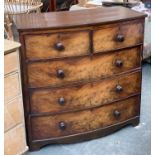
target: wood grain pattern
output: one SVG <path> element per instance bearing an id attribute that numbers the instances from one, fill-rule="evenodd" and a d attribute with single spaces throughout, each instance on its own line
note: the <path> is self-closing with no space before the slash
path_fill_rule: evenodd
<path id="1" fill-rule="evenodd" d="M 14 127 L 20 123 L 23 123 L 24 121 L 23 116 L 23 112 L 22 101 L 21 97 L 19 97 L 17 98 L 6 104 L 5 103 L 4 112 L 4 128 L 5 132 L 10 129 Z"/>
<path id="2" fill-rule="evenodd" d="M 43 59 L 46 58 L 55 58 L 59 57 L 76 56 L 82 55 L 89 54 L 89 33 L 88 31 L 78 32 L 74 31 L 76 32 L 57 33 L 53 34 L 29 35 L 26 35 L 25 37 L 26 51 L 26 55 L 28 59 L 32 59 L 39 58 Z M 54 48 L 54 45 L 57 43 L 62 43 L 65 49 L 63 51 L 59 51 Z"/>
<path id="3" fill-rule="evenodd" d="M 56 12 L 48 13 L 28 14 L 24 14 L 16 15 L 14 19 L 15 22 L 19 31 L 25 31 L 23 32 L 30 31 L 34 31 L 46 29 L 59 29 L 64 28 L 62 29 L 68 28 L 90 26 L 98 25 L 102 24 L 102 25 L 119 22 L 122 21 L 128 21 L 134 19 L 145 19 L 143 18 L 147 16 L 145 14 L 138 12 L 122 7 L 112 7 L 105 8 L 100 8 L 79 10 L 73 11 L 68 11 Z"/>
<path id="4" fill-rule="evenodd" d="M 25 126 L 22 124 L 21 124 L 17 126 L 11 130 L 10 130 L 4 134 L 4 154 L 7 155 L 20 155 L 25 152 L 27 151 L 26 143 L 25 138 L 26 140 L 25 133 Z"/>
<path id="5" fill-rule="evenodd" d="M 118 22 L 117 22 L 106 24 L 101 24 L 94 26 L 93 25 L 87 26 L 81 26 L 68 28 L 64 29 L 65 28 L 59 29 L 40 29 L 39 31 L 35 30 L 36 31 L 30 31 L 32 30 L 20 32 L 21 35 L 24 35 L 24 37 L 28 35 L 40 35 L 45 34 L 60 33 L 73 32 L 80 31 L 78 32 L 83 31 L 89 31 L 102 28 L 102 29 L 105 28 L 113 27 L 117 26 L 121 24 L 123 25 L 124 24 L 130 24 L 131 22 L 135 23 L 133 22 L 142 22 L 143 24 L 144 20 L 145 19 L 141 18 L 139 19 L 134 19 L 130 21 L 131 20 L 127 21 L 126 20 Z"/>
<path id="6" fill-rule="evenodd" d="M 93 57 L 86 57 L 79 59 L 70 59 L 58 61 L 40 62 L 39 62 L 28 64 L 28 74 L 29 86 L 32 87 L 37 87 L 56 86 L 60 86 L 68 84 L 71 84 L 71 82 L 87 81 L 88 80 L 98 78 L 102 78 L 106 77 L 126 71 L 139 67 L 140 67 L 140 57 L 141 53 L 140 51 L 140 47 L 136 47 L 138 48 L 134 48 L 125 50 L 118 52 L 108 54 L 103 56 L 97 55 Z M 57 77 L 57 71 L 60 70 L 60 69 L 64 71 L 65 77 L 62 79 Z M 123 66 L 121 67 L 116 67 L 115 62 L 117 60 L 122 60 L 123 62 Z"/>
<path id="7" fill-rule="evenodd" d="M 93 40 L 94 44 L 94 52 L 96 53 L 100 52 L 104 52 L 115 49 L 119 49 L 124 47 L 128 47 L 134 45 L 139 44 L 143 42 L 143 23 L 141 22 L 132 22 L 128 23 L 120 23 L 116 26 L 107 28 L 97 29 L 94 32 L 94 36 Z M 125 41 L 121 42 L 116 41 L 116 38 L 119 34 L 124 36 L 124 40 Z"/>
<path id="8" fill-rule="evenodd" d="M 107 104 L 116 100 L 124 98 L 137 93 L 140 93 L 141 89 L 141 85 L 140 81 L 141 77 L 141 72 L 139 71 L 137 72 L 120 76 L 113 79 L 107 79 L 96 82 L 86 84 L 77 86 L 58 89 L 38 90 L 32 92 L 31 99 L 31 113 L 60 112 L 66 112 L 68 111 L 82 109 Z M 122 86 L 123 90 L 122 92 L 117 92 L 116 90 L 116 86 L 118 85 Z M 63 97 L 65 101 L 64 105 L 59 104 L 58 100 Z"/>
<path id="9" fill-rule="evenodd" d="M 105 8 L 77 11 L 39 14 L 17 15 L 17 25 L 22 45 L 20 55 L 21 53 L 23 91 L 24 97 L 25 115 L 29 145 L 31 150 L 36 150 L 45 145 L 55 143 L 71 143 L 96 138 L 113 132 L 128 124 L 138 125 L 139 121 L 140 115 L 141 63 L 145 15 L 123 7 L 112 7 L 110 8 Z M 61 50 L 63 46 L 58 46 L 60 54 L 53 48 L 53 44 L 57 42 L 62 43 L 58 45 L 63 45 L 65 50 Z M 64 105 L 60 106 L 57 102 L 59 97 L 64 97 L 65 101 Z M 123 91 L 117 93 L 113 91 L 118 83 L 120 91 L 123 86 Z M 119 36 L 119 41 L 114 41 L 117 34 L 125 36 Z M 119 117 L 114 116 L 114 111 L 117 116 L 121 113 Z M 61 121 L 61 129 L 59 127 Z"/>
<path id="10" fill-rule="evenodd" d="M 7 74 L 18 70 L 18 55 L 17 51 L 10 53 L 5 55 L 4 60 L 4 74 L 6 75 Z"/>
<path id="11" fill-rule="evenodd" d="M 20 88 L 19 77 L 18 73 L 12 73 L 14 74 L 10 74 L 4 78 L 4 98 L 6 104 L 9 100 L 10 100 L 14 98 L 20 94 Z"/>
<path id="12" fill-rule="evenodd" d="M 140 116 L 136 116 L 122 122 L 118 122 L 117 124 L 111 125 L 107 127 L 105 127 L 90 131 L 77 134 L 73 135 L 69 135 L 64 137 L 55 138 L 45 139 L 47 140 L 43 139 L 38 141 L 39 140 L 34 140 L 30 142 L 30 151 L 35 151 L 40 149 L 41 147 L 46 146 L 49 144 L 66 144 L 75 143 L 79 142 L 86 141 L 102 137 L 117 131 L 122 128 L 128 125 L 132 125 L 134 127 L 138 125 L 140 121 Z"/>
<path id="13" fill-rule="evenodd" d="M 67 135 L 71 135 L 73 134 L 80 133 L 97 129 L 119 122 L 123 121 L 138 115 L 139 113 L 139 96 L 130 99 L 119 102 L 117 102 L 113 104 L 104 106 L 100 108 L 91 109 L 91 110 L 77 112 L 51 116 L 41 117 L 35 117 L 31 118 L 33 140 L 36 140 L 50 138 L 59 137 Z M 59 122 L 65 122 L 66 124 L 66 129 L 62 131 L 62 130 L 59 129 Z M 113 112 L 117 109 L 121 114 L 119 118 L 114 117 Z"/>

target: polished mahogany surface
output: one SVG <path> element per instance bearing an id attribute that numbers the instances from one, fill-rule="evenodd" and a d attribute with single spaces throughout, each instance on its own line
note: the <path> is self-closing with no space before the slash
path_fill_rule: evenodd
<path id="1" fill-rule="evenodd" d="M 16 24 L 18 29 L 22 31 L 22 30 L 39 29 L 37 30 L 44 29 L 56 28 L 54 29 L 71 27 L 82 26 L 86 26 L 100 24 L 106 24 L 125 20 L 129 20 L 137 18 L 143 18 L 145 15 L 142 13 L 137 12 L 123 7 L 111 7 L 109 8 L 87 9 L 88 10 L 68 11 L 70 12 L 65 11 L 59 12 L 30 14 L 28 14 L 16 15 Z"/>

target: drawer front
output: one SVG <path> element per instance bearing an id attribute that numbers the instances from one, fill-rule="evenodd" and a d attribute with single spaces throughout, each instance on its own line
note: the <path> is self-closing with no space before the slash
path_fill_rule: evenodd
<path id="1" fill-rule="evenodd" d="M 141 53 L 140 51 L 140 47 L 136 47 L 138 48 L 134 48 L 104 55 L 103 56 L 99 55 L 94 56 L 92 57 L 88 57 L 73 59 L 64 60 L 60 61 L 36 62 L 29 64 L 28 65 L 28 78 L 29 86 L 32 87 L 56 86 L 60 86 L 73 83 L 76 82 L 80 82 L 87 81 L 91 79 L 108 77 L 109 76 L 133 69 L 140 66 L 140 57 Z"/>
<path id="2" fill-rule="evenodd" d="M 100 80 L 100 81 L 72 87 L 68 87 L 59 89 L 38 90 L 33 92 L 31 96 L 31 112 L 33 113 L 60 112 L 64 112 L 78 110 L 95 106 L 99 106 L 102 105 L 107 104 L 116 100 L 121 99 L 140 92 L 141 90 L 141 72 L 135 72 L 137 73 L 132 73 L 120 76 L 113 79 Z"/>
<path id="3" fill-rule="evenodd" d="M 133 22 L 135 23 L 129 22 L 131 23 L 122 23 L 116 26 L 107 28 L 99 29 L 95 30 L 94 33 L 93 41 L 94 43 L 94 52 L 96 53 L 101 52 L 105 52 L 111 50 L 119 49 L 124 47 L 128 47 L 139 44 L 139 43 L 143 43 L 143 23 L 141 22 Z"/>
<path id="4" fill-rule="evenodd" d="M 5 131 L 9 130 L 10 129 L 18 124 L 23 122 L 24 118 L 23 117 L 23 112 L 22 101 L 21 97 L 19 97 L 15 99 L 14 100 L 7 104 L 5 104 L 4 111 L 4 127 Z"/>
<path id="5" fill-rule="evenodd" d="M 18 59 L 18 55 L 17 51 L 15 52 L 13 52 L 5 55 L 4 58 L 4 74 L 6 74 L 10 73 L 14 71 L 17 71 L 18 69 L 18 64 L 19 60 Z"/>
<path id="6" fill-rule="evenodd" d="M 4 78 L 4 95 L 5 93 L 4 98 L 6 104 L 9 100 L 11 100 L 16 97 L 20 94 L 20 87 L 19 74 L 17 73 L 13 73 L 15 74 L 10 74 Z"/>
<path id="7" fill-rule="evenodd" d="M 139 100 L 140 100 L 139 96 L 133 98 L 112 104 L 103 106 L 103 107 L 91 109 L 91 110 L 77 112 L 64 114 L 50 116 L 38 117 L 31 117 L 32 133 L 32 139 L 35 140 L 50 138 L 65 136 L 80 133 L 89 131 L 101 128 L 129 119 L 138 115 L 139 115 Z"/>
<path id="8" fill-rule="evenodd" d="M 4 154 L 7 155 L 20 155 L 27 151 L 26 141 L 25 132 L 25 126 L 22 124 L 19 125 L 5 133 L 4 136 Z"/>
<path id="9" fill-rule="evenodd" d="M 50 34 L 32 35 L 28 35 L 25 37 L 26 51 L 26 57 L 29 59 L 37 59 L 52 58 L 65 57 L 74 56 L 85 55 L 89 53 L 89 33 L 88 31 L 67 33 Z"/>

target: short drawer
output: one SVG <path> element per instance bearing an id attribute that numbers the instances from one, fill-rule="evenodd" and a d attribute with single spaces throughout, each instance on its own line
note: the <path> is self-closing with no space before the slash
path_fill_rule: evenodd
<path id="1" fill-rule="evenodd" d="M 19 75 L 18 73 L 13 73 L 11 74 L 10 74 L 6 76 L 5 75 L 4 82 L 4 95 L 5 93 L 4 97 L 5 103 L 6 103 L 11 100 L 18 96 L 21 92 L 20 88 L 20 84 Z"/>
<path id="2" fill-rule="evenodd" d="M 18 65 L 19 67 L 18 62 L 19 64 L 18 55 L 17 51 L 10 53 L 5 55 L 4 58 L 4 74 L 7 74 L 18 70 Z"/>
<path id="3" fill-rule="evenodd" d="M 31 117 L 32 137 L 33 140 L 52 138 L 70 135 L 86 132 L 91 131 L 98 129 L 103 128 L 107 126 L 116 124 L 116 123 L 124 121 L 139 115 L 139 104 L 140 98 L 141 97 L 137 96 L 123 101 L 118 102 L 98 108 L 91 109 L 86 111 L 82 111 L 57 115 L 49 116 L 45 116 Z"/>
<path id="4" fill-rule="evenodd" d="M 104 52 L 108 51 L 122 48 L 127 47 L 128 47 L 142 43 L 143 43 L 143 22 L 128 22 L 126 23 L 119 23 L 118 25 L 109 27 L 107 28 L 100 28 L 95 30 L 94 33 L 93 41 L 94 45 L 94 52 L 96 53 L 100 52 Z"/>
<path id="5" fill-rule="evenodd" d="M 14 127 L 20 123 L 23 123 L 24 118 L 23 111 L 22 101 L 21 97 L 17 97 L 17 98 L 6 104 L 5 103 L 4 112 L 4 130 L 6 131 Z"/>
<path id="6" fill-rule="evenodd" d="M 140 47 L 136 47 L 136 48 L 129 49 L 117 52 L 104 55 L 95 55 L 92 57 L 87 57 L 71 59 L 68 59 L 60 61 L 35 62 L 28 64 L 28 79 L 29 87 L 37 87 L 56 86 L 60 86 L 77 82 L 81 82 L 90 80 L 98 78 L 103 78 L 130 70 L 135 68 L 140 67 L 141 59 L 140 61 L 141 54 Z"/>
<path id="7" fill-rule="evenodd" d="M 89 54 L 89 47 L 90 49 L 89 40 L 89 32 L 87 31 L 84 31 L 80 32 L 75 32 L 48 34 L 33 35 L 29 35 L 25 36 L 26 55 L 27 59 L 38 59 L 55 58 L 64 57 L 77 56 Z"/>
<path id="8" fill-rule="evenodd" d="M 119 100 L 135 94 L 140 93 L 141 89 L 141 72 L 139 71 L 137 72 L 123 75 L 110 79 L 100 80 L 96 82 L 90 83 L 84 84 L 86 85 L 81 85 L 63 88 L 55 89 L 48 89 L 32 91 L 31 98 L 30 97 L 31 103 L 31 113 L 45 113 L 52 112 L 50 113 L 65 112 L 74 111 L 88 108 L 96 106 L 100 106 L 106 104 L 108 104 L 117 100 Z"/>

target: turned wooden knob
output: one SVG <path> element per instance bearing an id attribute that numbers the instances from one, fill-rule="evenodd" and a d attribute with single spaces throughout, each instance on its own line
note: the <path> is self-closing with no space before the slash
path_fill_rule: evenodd
<path id="1" fill-rule="evenodd" d="M 115 64 L 117 67 L 122 67 L 123 65 L 123 61 L 121 60 L 117 60 L 116 59 Z"/>
<path id="2" fill-rule="evenodd" d="M 60 42 L 54 44 L 54 48 L 58 51 L 63 51 L 65 49 L 64 45 Z"/>
<path id="3" fill-rule="evenodd" d="M 59 122 L 59 127 L 61 130 L 65 130 L 66 128 L 66 123 L 64 122 Z"/>
<path id="4" fill-rule="evenodd" d="M 64 71 L 60 69 L 58 70 L 57 71 L 57 77 L 63 79 L 65 76 Z"/>
<path id="5" fill-rule="evenodd" d="M 123 42 L 125 38 L 124 39 L 124 35 L 120 34 L 119 33 L 116 37 L 116 41 L 119 42 Z"/>
<path id="6" fill-rule="evenodd" d="M 117 110 L 116 109 L 113 113 L 114 117 L 118 118 L 119 116 L 120 118 L 121 113 Z"/>
<path id="7" fill-rule="evenodd" d="M 64 105 L 65 103 L 65 99 L 62 97 L 61 96 L 58 100 L 58 102 L 60 105 Z"/>
<path id="8" fill-rule="evenodd" d="M 117 85 L 115 90 L 117 91 L 115 92 L 122 92 L 123 91 L 123 87 L 119 85 Z"/>

